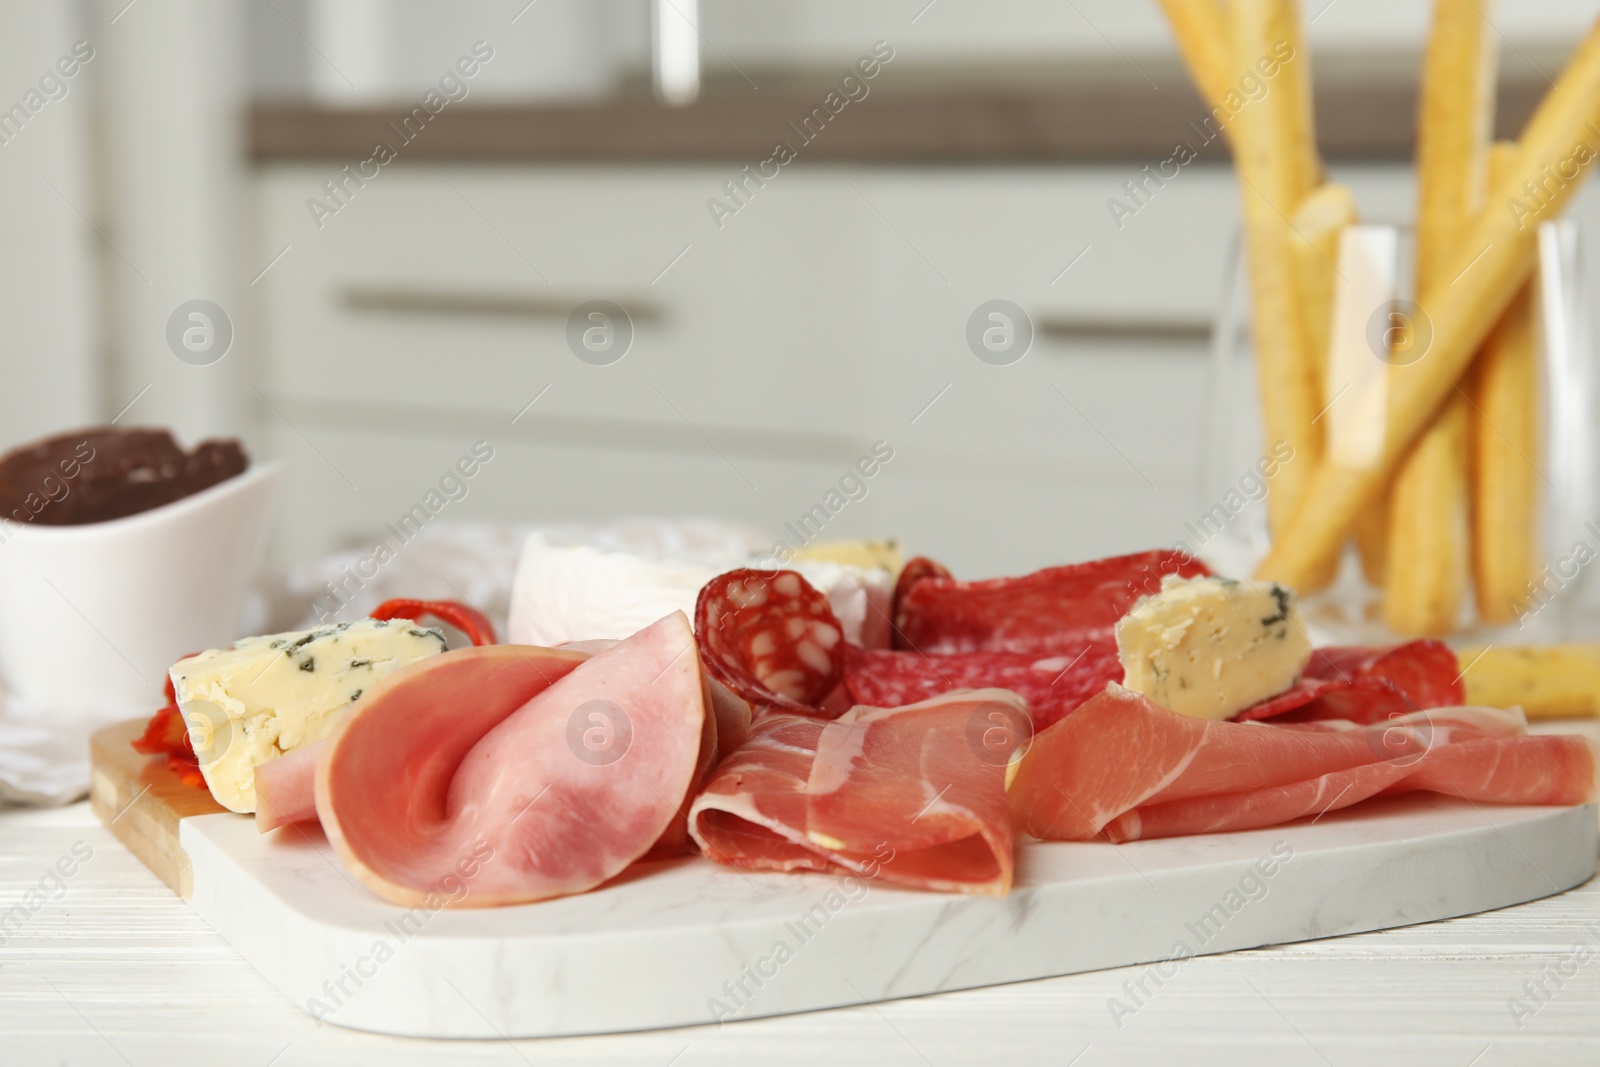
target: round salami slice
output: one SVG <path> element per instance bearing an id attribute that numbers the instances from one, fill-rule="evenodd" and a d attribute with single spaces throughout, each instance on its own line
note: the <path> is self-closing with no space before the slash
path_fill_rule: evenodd
<path id="1" fill-rule="evenodd" d="M 750 703 L 817 714 L 828 694 L 837 687 L 843 678 L 845 645 L 842 627 L 825 596 L 794 571 L 741 569 L 721 574 L 703 587 L 696 604 L 695 627 L 697 642 L 705 664 L 714 677 Z"/>
<path id="2" fill-rule="evenodd" d="M 953 575 L 945 566 L 927 557 L 918 556 L 907 562 L 900 571 L 893 594 L 891 616 L 893 623 L 892 643 L 894 648 L 903 649 L 911 647 L 900 632 L 904 622 L 902 605 L 912 586 L 927 578 L 951 579 Z"/>

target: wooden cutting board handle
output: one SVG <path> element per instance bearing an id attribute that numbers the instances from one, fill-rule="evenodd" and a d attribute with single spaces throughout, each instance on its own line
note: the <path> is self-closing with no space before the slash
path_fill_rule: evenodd
<path id="1" fill-rule="evenodd" d="M 179 844 L 178 823 L 185 817 L 226 811 L 207 791 L 186 785 L 167 766 L 164 756 L 145 756 L 133 750 L 130 743 L 144 732 L 146 720 L 138 719 L 102 727 L 90 739 L 90 796 L 93 812 L 115 837 L 177 894 L 187 900 L 193 891 L 190 861 Z"/>

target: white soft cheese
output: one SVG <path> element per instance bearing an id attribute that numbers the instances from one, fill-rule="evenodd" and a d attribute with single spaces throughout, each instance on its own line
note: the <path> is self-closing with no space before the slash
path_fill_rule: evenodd
<path id="1" fill-rule="evenodd" d="M 217 802 L 236 812 L 255 811 L 255 767 L 324 737 L 347 708 L 378 680 L 408 664 L 444 651 L 445 639 L 440 630 L 421 627 L 407 620 L 382 621 L 367 619 L 310 630 L 242 639 L 233 648 L 207 651 L 177 662 L 170 671 L 177 699 L 208 786 Z"/>
<path id="2" fill-rule="evenodd" d="M 772 568 L 773 562 L 730 553 L 678 557 L 584 545 L 561 545 L 537 532 L 528 538 L 514 579 L 508 630 L 511 643 L 555 646 L 577 641 L 625 638 L 676 610 L 693 616 L 700 589 L 719 573 L 746 566 Z M 872 647 L 886 646 L 893 581 L 887 568 L 866 568 L 820 560 L 797 560 L 779 567 L 796 570 L 827 597 L 849 640 Z"/>
<path id="3" fill-rule="evenodd" d="M 1258 583 L 1217 577 L 1185 578 L 1167 576 L 1159 593 L 1141 599 L 1116 625 L 1116 639 L 1125 675 L 1123 685 L 1176 712 L 1204 719 L 1224 719 L 1295 684 L 1313 652 L 1304 629 L 1294 591 L 1273 583 Z"/>

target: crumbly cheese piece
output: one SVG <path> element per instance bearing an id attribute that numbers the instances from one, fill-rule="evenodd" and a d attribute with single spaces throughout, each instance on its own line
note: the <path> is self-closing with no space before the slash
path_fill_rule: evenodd
<path id="1" fill-rule="evenodd" d="M 1294 685 L 1313 652 L 1300 616 L 1296 594 L 1284 586 L 1216 577 L 1184 578 L 1167 575 L 1159 593 L 1141 599 L 1116 625 L 1116 638 L 1125 676 L 1123 685 L 1176 712 L 1204 719 L 1223 720 Z"/>
<path id="2" fill-rule="evenodd" d="M 232 811 L 250 813 L 256 808 L 254 769 L 262 763 L 324 738 L 346 709 L 379 679 L 410 663 L 445 651 L 444 633 L 403 619 L 388 621 L 367 619 L 310 630 L 242 639 L 233 648 L 207 651 L 177 662 L 170 671 L 179 707 L 213 798 Z"/>

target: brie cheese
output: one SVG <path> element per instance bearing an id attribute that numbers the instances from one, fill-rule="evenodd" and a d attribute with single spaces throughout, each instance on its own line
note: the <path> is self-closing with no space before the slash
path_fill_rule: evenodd
<path id="1" fill-rule="evenodd" d="M 538 531 L 528 538 L 514 580 L 508 629 L 510 642 L 553 647 L 579 641 L 625 638 L 674 611 L 684 611 L 692 620 L 700 588 L 720 573 L 746 566 L 771 569 L 773 561 L 734 553 L 670 554 L 622 550 L 590 544 L 558 544 Z M 893 579 L 887 568 L 799 558 L 781 568 L 794 570 L 827 596 L 847 639 L 867 647 L 887 647 Z"/>

